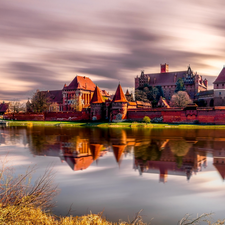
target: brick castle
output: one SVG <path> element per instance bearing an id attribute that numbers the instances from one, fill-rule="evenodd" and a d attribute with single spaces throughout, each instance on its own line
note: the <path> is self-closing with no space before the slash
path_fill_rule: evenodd
<path id="1" fill-rule="evenodd" d="M 135 77 L 135 87 L 137 88 L 146 84 L 153 86 L 162 86 L 165 95 L 165 99 L 161 98 L 157 108 L 151 108 L 151 104 L 138 101 L 131 102 L 127 100 L 131 93 L 127 91 L 125 96 L 120 83 L 112 99 L 105 90 L 102 90 L 92 82 L 90 78 L 86 77 L 76 76 L 68 86 L 65 84 L 62 90 L 46 91 L 52 104 L 50 105 L 48 112 L 42 113 L 42 116 L 33 113 L 27 114 L 25 119 L 21 113 L 15 119 L 15 115 L 8 114 L 4 115 L 4 119 L 31 120 L 68 120 L 72 121 L 89 120 L 122 121 L 126 120 L 135 121 L 142 120 L 144 116 L 149 116 L 154 122 L 177 123 L 196 123 L 219 124 L 225 124 L 225 118 L 224 114 L 225 110 L 225 99 L 224 101 L 225 90 L 224 86 L 225 80 L 225 69 L 224 67 L 214 83 L 214 90 L 207 90 L 208 85 L 208 81 L 198 74 L 193 72 L 189 66 L 187 71 L 173 72 L 168 72 L 168 65 L 161 65 L 161 73 L 155 74 L 145 74 L 142 72 L 140 77 Z M 183 79 L 186 90 L 192 99 L 198 99 L 214 101 L 213 107 L 198 107 L 195 103 L 184 108 L 171 108 L 167 102 L 176 89 L 176 82 L 179 78 Z M 212 96 L 206 95 L 209 91 L 213 92 Z M 53 109 L 53 104 L 58 106 L 57 110 Z"/>

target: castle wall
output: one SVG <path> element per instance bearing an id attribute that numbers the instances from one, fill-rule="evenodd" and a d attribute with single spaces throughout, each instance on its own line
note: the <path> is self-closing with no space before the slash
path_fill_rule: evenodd
<path id="1" fill-rule="evenodd" d="M 142 121 L 145 116 L 150 116 L 151 120 L 156 122 L 173 123 L 192 123 L 211 124 L 215 124 L 219 125 L 221 124 L 225 124 L 225 107 L 223 106 L 203 108 L 182 110 L 178 108 L 169 108 L 143 109 L 139 108 L 135 109 L 130 109 L 127 111 L 127 103 L 120 103 L 122 107 L 116 106 L 114 105 L 110 111 L 110 121 L 115 120 L 115 121 L 120 120 Z M 89 110 L 84 110 L 80 112 L 58 112 L 34 113 L 28 113 L 8 114 L 2 115 L 4 119 L 12 120 L 25 121 L 86 121 L 91 120 L 91 114 Z M 104 113 L 103 106 L 102 109 L 102 113 Z M 98 115 L 104 115 L 99 112 Z M 101 120 L 100 116 L 98 119 Z"/>
<path id="2" fill-rule="evenodd" d="M 3 119 L 11 120 L 26 121 L 44 121 L 44 113 L 14 113 L 16 114 L 11 113 L 9 114 L 5 114 L 3 115 Z"/>
<path id="3" fill-rule="evenodd" d="M 110 121 L 121 121 L 127 119 L 127 103 L 113 102 L 112 105 L 112 107 L 110 111 Z"/>
<path id="4" fill-rule="evenodd" d="M 3 118 L 9 120 L 28 121 L 81 121 L 90 120 L 90 116 L 89 111 L 83 111 L 81 112 L 55 112 L 37 113 L 26 113 L 8 114 L 4 114 Z"/>
<path id="5" fill-rule="evenodd" d="M 184 110 L 176 108 L 168 109 L 163 108 L 153 109 L 136 109 L 128 110 L 127 117 L 128 120 L 141 121 L 144 117 L 145 116 L 149 116 L 152 121 L 156 118 L 161 118 L 163 123 L 193 123 L 214 124 L 225 124 L 225 107 L 218 107 L 216 108 L 203 108 L 195 110 Z"/>
<path id="6" fill-rule="evenodd" d="M 89 111 L 85 110 L 84 110 L 80 112 L 49 112 L 45 113 L 45 120 L 48 121 L 75 121 L 90 120 L 90 116 Z"/>

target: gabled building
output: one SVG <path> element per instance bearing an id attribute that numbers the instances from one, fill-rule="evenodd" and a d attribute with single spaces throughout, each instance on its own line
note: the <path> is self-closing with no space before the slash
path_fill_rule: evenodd
<path id="1" fill-rule="evenodd" d="M 87 108 L 90 106 L 90 102 L 94 93 L 95 88 L 96 86 L 90 78 L 83 76 L 76 76 L 68 86 L 66 84 L 64 85 L 62 90 L 54 90 L 42 91 L 49 99 L 51 104 L 48 111 L 52 112 L 57 111 L 82 111 L 83 108 Z M 109 96 L 107 92 L 105 90 L 104 92 L 104 96 L 105 94 L 106 98 Z"/>
<path id="2" fill-rule="evenodd" d="M 65 111 L 74 110 L 74 108 L 70 106 L 75 103 L 74 102 L 75 100 L 76 108 L 75 106 L 76 111 L 82 111 L 82 109 L 88 107 L 92 98 L 96 86 L 90 78 L 83 76 L 76 76 L 73 80 L 68 86 L 66 85 L 64 85 L 64 87 L 62 91 L 63 99 L 63 110 Z"/>
<path id="3" fill-rule="evenodd" d="M 156 73 L 146 74 L 142 71 L 140 76 L 136 76 L 135 81 L 135 89 L 142 87 L 146 84 L 150 86 L 161 86 L 166 100 L 170 100 L 176 89 L 176 82 L 177 82 L 179 78 L 183 80 L 185 88 L 187 92 L 192 100 L 195 99 L 196 94 L 200 92 L 200 91 L 204 91 L 207 90 L 208 86 L 208 81 L 205 79 L 203 80 L 202 76 L 198 75 L 199 74 L 193 72 L 190 66 L 189 65 L 188 69 L 183 71 L 169 72 L 169 65 L 167 64 L 161 64 L 161 68 L 160 73 Z"/>

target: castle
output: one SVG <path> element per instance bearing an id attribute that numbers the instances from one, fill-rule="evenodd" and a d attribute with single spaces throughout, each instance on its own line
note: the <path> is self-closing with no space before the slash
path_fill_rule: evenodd
<path id="1" fill-rule="evenodd" d="M 160 64 L 161 68 L 160 73 L 145 74 L 142 70 L 141 75 L 136 77 L 135 80 L 135 89 L 142 87 L 146 84 L 150 85 L 151 86 L 161 86 L 166 100 L 170 100 L 176 89 L 176 82 L 177 82 L 179 78 L 183 80 L 186 91 L 189 95 L 192 100 L 196 99 L 196 96 L 199 92 L 206 91 L 208 87 L 208 83 L 207 78 L 203 80 L 202 76 L 198 75 L 198 74 L 193 72 L 190 65 L 186 71 L 169 72 L 169 65 L 167 64 Z"/>
<path id="2" fill-rule="evenodd" d="M 58 91 L 44 91 L 50 98 L 51 104 L 48 111 L 43 113 L 34 113 L 17 114 L 13 113 L 6 114 L 2 117 L 6 119 L 27 120 L 41 120 L 50 121 L 54 120 L 63 121 L 113 121 L 113 122 L 126 120 L 131 121 L 141 121 L 146 116 L 150 117 L 151 120 L 155 122 L 174 123 L 191 123 L 214 124 L 225 124 L 225 93 L 224 89 L 225 79 L 225 69 L 224 67 L 215 82 L 214 81 L 215 88 L 212 96 L 207 96 L 207 93 L 211 91 L 207 89 L 208 81 L 197 74 L 194 74 L 189 66 L 187 71 L 169 73 L 167 64 L 161 66 L 162 73 L 155 75 L 148 75 L 142 74 L 141 78 L 135 78 L 136 86 L 145 84 L 142 80 L 142 78 L 148 80 L 148 84 L 151 85 L 152 80 L 155 85 L 164 84 L 162 87 L 170 91 L 165 91 L 165 95 L 169 98 L 174 93 L 176 86 L 175 81 L 182 77 L 187 91 L 192 98 L 205 101 L 204 98 L 207 98 L 207 100 L 214 101 L 213 105 L 201 107 L 195 104 L 191 104 L 184 108 L 175 108 L 169 106 L 165 99 L 160 99 L 156 108 L 151 108 L 151 103 L 147 103 L 139 101 L 132 102 L 128 100 L 130 96 L 128 90 L 125 95 L 120 84 L 118 86 L 115 94 L 111 100 L 109 93 L 108 93 L 97 86 L 87 77 L 76 76 L 69 86 L 64 85 L 63 89 Z M 52 110 L 53 105 L 58 105 L 58 110 Z M 167 83 L 165 83 L 164 79 L 168 74 Z M 169 82 L 173 78 L 173 85 Z"/>

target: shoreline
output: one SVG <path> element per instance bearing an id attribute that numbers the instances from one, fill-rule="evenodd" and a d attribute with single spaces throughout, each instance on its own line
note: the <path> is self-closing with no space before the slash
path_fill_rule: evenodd
<path id="1" fill-rule="evenodd" d="M 40 126 L 49 127 L 87 127 L 92 128 L 90 127 L 107 128 L 141 128 L 162 129 L 225 129 L 225 125 L 214 125 L 192 124 L 173 124 L 155 123 L 151 123 L 147 124 L 142 122 L 120 122 L 116 123 L 100 122 L 74 122 L 62 121 L 64 122 L 56 121 L 14 121 L 2 120 L 5 122 L 5 126 L 8 127 L 13 127 L 17 126 L 26 127 Z"/>

